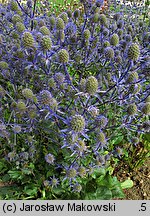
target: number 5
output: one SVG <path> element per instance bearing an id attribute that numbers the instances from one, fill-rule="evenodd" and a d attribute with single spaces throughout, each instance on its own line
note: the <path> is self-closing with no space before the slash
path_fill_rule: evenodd
<path id="1" fill-rule="evenodd" d="M 141 211 L 146 211 L 146 203 L 142 203 L 141 206 Z"/>

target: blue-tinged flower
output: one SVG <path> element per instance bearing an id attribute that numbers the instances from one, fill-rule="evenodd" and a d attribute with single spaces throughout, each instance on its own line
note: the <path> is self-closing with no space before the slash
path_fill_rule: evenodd
<path id="1" fill-rule="evenodd" d="M 105 50 L 105 57 L 108 59 L 113 59 L 114 57 L 114 49 L 110 47 L 106 47 Z"/>
<path id="2" fill-rule="evenodd" d="M 52 97 L 51 93 L 47 90 L 42 90 L 40 93 L 39 98 L 39 102 L 43 105 L 49 105 L 52 98 Z"/>
<path id="3" fill-rule="evenodd" d="M 144 115 L 150 115 L 150 102 L 147 102 L 143 105 L 141 110 Z"/>
<path id="4" fill-rule="evenodd" d="M 77 27 L 73 22 L 69 22 L 66 26 L 65 30 L 65 34 L 71 35 L 75 35 L 77 31 Z"/>
<path id="5" fill-rule="evenodd" d="M 45 187 L 49 187 L 50 185 L 50 181 L 46 180 L 43 182 L 43 184 Z"/>
<path id="6" fill-rule="evenodd" d="M 50 153 L 46 155 L 45 158 L 46 162 L 49 164 L 54 164 L 55 157 Z"/>
<path id="7" fill-rule="evenodd" d="M 91 116 L 95 118 L 97 115 L 98 117 L 99 111 L 99 109 L 98 108 L 94 106 L 90 106 L 88 109 L 88 111 L 91 115 Z"/>
<path id="8" fill-rule="evenodd" d="M 130 104 L 127 108 L 127 111 L 128 115 L 132 116 L 136 114 L 137 112 L 137 107 L 135 103 Z"/>
<path id="9" fill-rule="evenodd" d="M 77 176 L 78 172 L 77 172 L 76 168 L 71 166 L 72 167 L 66 168 L 66 176 L 64 180 L 66 179 L 66 178 L 70 180 L 74 180 Z"/>
<path id="10" fill-rule="evenodd" d="M 96 134 L 96 138 L 97 142 L 103 145 L 107 144 L 106 143 L 106 139 L 105 135 L 101 130 L 100 132 Z"/>
<path id="11" fill-rule="evenodd" d="M 128 83 L 132 83 L 138 81 L 138 79 L 139 77 L 137 72 L 136 71 L 132 71 L 134 72 L 130 72 L 128 75 L 126 83 L 127 82 Z"/>
<path id="12" fill-rule="evenodd" d="M 75 145 L 75 151 L 81 155 L 83 155 L 83 154 L 87 149 L 87 147 L 84 140 L 78 140 Z"/>
<path id="13" fill-rule="evenodd" d="M 57 187 L 59 184 L 59 180 L 54 176 L 51 178 L 50 179 L 49 185 L 50 184 L 52 188 L 55 187 Z"/>
<path id="14" fill-rule="evenodd" d="M 113 46 L 115 46 L 119 44 L 119 38 L 117 34 L 116 33 L 112 35 L 110 39 L 110 44 Z"/>
<path id="15" fill-rule="evenodd" d="M 142 130 L 143 128 L 144 132 L 150 132 L 150 121 L 145 121 L 142 125 Z"/>
<path id="16" fill-rule="evenodd" d="M 73 192 L 75 192 L 80 193 L 82 189 L 82 188 L 81 184 L 77 183 L 73 185 Z"/>
<path id="17" fill-rule="evenodd" d="M 19 9 L 18 6 L 17 2 L 14 0 L 12 0 L 10 3 L 10 9 L 13 11 L 17 11 Z"/>
<path id="18" fill-rule="evenodd" d="M 100 129 L 105 128 L 108 122 L 108 120 L 105 116 L 101 115 L 98 115 L 96 118 L 96 123 L 97 125 Z"/>
<path id="19" fill-rule="evenodd" d="M 64 12 L 60 14 L 59 17 L 63 20 L 65 24 L 68 23 L 68 16 L 66 12 Z"/>
<path id="20" fill-rule="evenodd" d="M 27 6 L 30 8 L 32 8 L 32 1 L 31 0 L 27 0 Z"/>
<path id="21" fill-rule="evenodd" d="M 40 45 L 42 49 L 46 51 L 51 49 L 52 45 L 52 42 L 50 37 L 45 35 L 46 36 L 43 36 L 40 40 Z"/>
<path id="22" fill-rule="evenodd" d="M 139 138 L 137 137 L 132 137 L 130 140 L 131 144 L 135 145 L 136 146 L 139 142 Z"/>
<path id="23" fill-rule="evenodd" d="M 18 134 L 19 133 L 20 133 L 22 129 L 21 126 L 16 124 L 16 125 L 13 126 L 13 129 L 14 133 Z"/>
<path id="24" fill-rule="evenodd" d="M 10 161 L 14 161 L 17 155 L 15 151 L 10 152 L 8 153 L 8 157 Z"/>
<path id="25" fill-rule="evenodd" d="M 56 23 L 56 29 L 59 30 L 63 30 L 65 28 L 65 24 L 62 18 L 58 17 L 60 18 L 57 18 Z"/>
<path id="26" fill-rule="evenodd" d="M 55 72 L 54 78 L 56 82 L 60 85 L 65 81 L 65 77 L 64 74 L 63 74 L 60 72 L 56 73 Z"/>
<path id="27" fill-rule="evenodd" d="M 115 152 L 114 150 L 115 155 L 116 155 L 120 158 L 123 154 L 123 152 L 121 148 L 120 147 L 116 147 Z"/>
<path id="28" fill-rule="evenodd" d="M 0 85 L 0 98 L 5 96 L 6 93 L 3 87 Z"/>
<path id="29" fill-rule="evenodd" d="M 87 171 L 85 167 L 84 166 L 80 166 L 77 170 L 78 171 L 78 175 L 82 178 L 86 176 Z"/>

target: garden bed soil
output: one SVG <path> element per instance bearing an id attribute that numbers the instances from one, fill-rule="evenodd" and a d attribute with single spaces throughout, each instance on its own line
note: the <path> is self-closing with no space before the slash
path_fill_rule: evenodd
<path id="1" fill-rule="evenodd" d="M 121 180 L 121 182 L 125 180 L 130 179 L 132 180 L 134 184 L 132 188 L 124 190 L 126 197 L 122 200 L 150 200 L 150 159 L 148 159 L 138 170 L 130 172 L 128 172 L 128 168 L 127 166 L 123 166 L 123 164 L 121 164 L 115 169 L 114 173 L 117 177 L 120 182 Z"/>

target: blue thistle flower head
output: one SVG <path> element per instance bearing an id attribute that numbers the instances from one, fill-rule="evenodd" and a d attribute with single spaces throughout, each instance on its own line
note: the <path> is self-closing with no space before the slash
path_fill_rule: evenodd
<path id="1" fill-rule="evenodd" d="M 45 158 L 46 162 L 49 164 L 54 164 L 55 157 L 50 153 L 46 155 Z"/>

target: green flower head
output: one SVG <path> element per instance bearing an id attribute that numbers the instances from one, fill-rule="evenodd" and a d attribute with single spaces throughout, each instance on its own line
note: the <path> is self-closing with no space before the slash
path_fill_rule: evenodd
<path id="1" fill-rule="evenodd" d="M 128 52 L 128 58 L 131 60 L 137 60 L 140 54 L 140 50 L 138 45 L 136 43 L 132 43 L 129 47 Z"/>
<path id="2" fill-rule="evenodd" d="M 22 43 L 25 48 L 30 48 L 34 47 L 35 43 L 35 41 L 31 33 L 26 31 L 27 32 L 24 32 L 21 39 L 22 39 Z"/>
<path id="3" fill-rule="evenodd" d="M 69 54 L 67 50 L 66 49 L 63 49 L 59 50 L 58 54 L 58 58 L 60 63 L 68 63 L 69 59 Z"/>
<path id="4" fill-rule="evenodd" d="M 137 112 L 137 107 L 135 103 L 131 104 L 130 104 L 127 109 L 128 116 L 129 114 L 131 116 L 136 114 Z"/>
<path id="5" fill-rule="evenodd" d="M 113 46 L 115 46 L 119 44 L 119 38 L 117 34 L 113 34 L 110 39 L 110 44 Z"/>
<path id="6" fill-rule="evenodd" d="M 41 39 L 40 44 L 42 49 L 46 51 L 51 49 L 52 45 L 52 42 L 50 37 L 48 36 L 43 36 Z"/>
<path id="7" fill-rule="evenodd" d="M 90 76 L 87 80 L 85 86 L 87 94 L 88 93 L 92 95 L 93 95 L 97 92 L 98 88 L 98 81 L 94 76 Z"/>
<path id="8" fill-rule="evenodd" d="M 79 133 L 77 132 L 82 132 L 84 130 L 85 126 L 85 120 L 83 116 L 79 115 L 76 115 L 72 116 L 70 123 L 71 127 L 71 128 L 73 131 Z"/>

